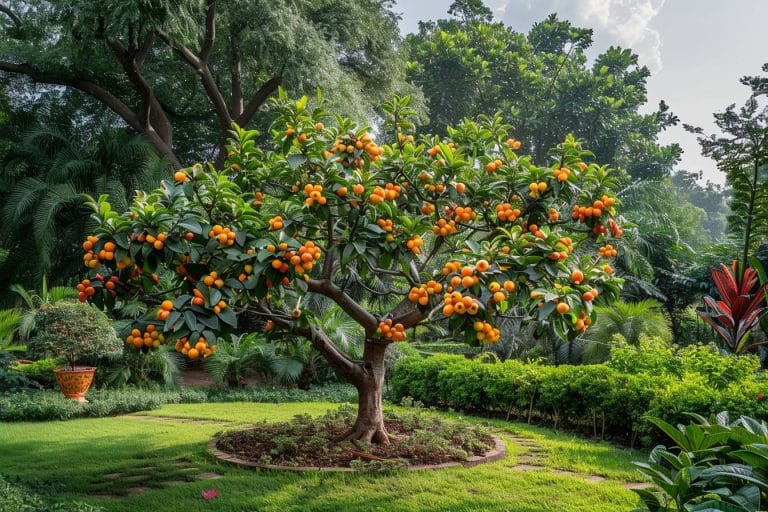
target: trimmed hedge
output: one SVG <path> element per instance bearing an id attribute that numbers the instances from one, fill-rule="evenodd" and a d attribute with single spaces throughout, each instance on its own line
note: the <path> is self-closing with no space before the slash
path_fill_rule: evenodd
<path id="1" fill-rule="evenodd" d="M 95 390 L 88 394 L 88 403 L 80 404 L 66 398 L 58 391 L 33 391 L 11 394 L 0 394 L 0 422 L 65 420 L 86 417 L 104 417 L 155 409 L 167 404 L 177 403 L 232 402 L 269 402 L 273 403 L 310 401 L 355 402 L 357 396 L 354 387 L 347 385 L 326 385 L 306 390 L 265 387 L 231 390 L 199 389 L 165 390 L 153 390 L 134 388 Z"/>
<path id="2" fill-rule="evenodd" d="M 768 386 L 755 382 L 754 378 L 731 381 L 719 388 L 712 385 L 707 375 L 689 372 L 680 375 L 657 373 L 625 373 L 607 365 L 561 366 L 545 366 L 512 360 L 501 363 L 486 363 L 458 356 L 446 355 L 423 359 L 407 358 L 398 363 L 391 384 L 393 400 L 399 401 L 407 397 L 425 404 L 483 414 L 498 415 L 531 421 L 545 421 L 557 428 L 562 426 L 590 432 L 596 436 L 618 438 L 633 445 L 639 436 L 645 445 L 653 442 L 654 429 L 646 420 L 646 416 L 655 416 L 673 424 L 691 420 L 685 413 L 692 412 L 706 416 L 727 410 L 735 416 L 742 414 L 768 420 L 768 404 L 759 397 L 761 392 L 768 394 Z"/>

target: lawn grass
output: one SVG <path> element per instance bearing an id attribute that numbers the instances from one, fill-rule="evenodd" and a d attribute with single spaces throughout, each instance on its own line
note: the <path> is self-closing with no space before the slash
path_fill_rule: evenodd
<path id="1" fill-rule="evenodd" d="M 114 511 L 158 511 L 197 510 L 274 512 L 283 511 L 432 511 L 603 512 L 628 511 L 640 503 L 633 493 L 622 486 L 625 480 L 640 480 L 629 462 L 644 456 L 601 443 L 591 442 L 528 425 L 491 421 L 503 438 L 506 432 L 531 438 L 546 449 L 545 468 L 528 471 L 514 470 L 521 448 L 507 438 L 508 457 L 502 461 L 476 467 L 390 474 L 294 473 L 251 471 L 215 462 L 205 454 L 205 443 L 218 431 L 260 421 L 282 421 L 300 413 L 319 414 L 338 404 L 316 402 L 281 404 L 226 403 L 169 405 L 146 413 L 147 419 L 132 416 L 39 423 L 1 423 L 0 474 L 19 479 L 39 491 L 44 489 L 53 501 L 81 500 Z M 607 477 L 604 482 L 589 482 L 577 475 L 552 474 L 551 467 Z M 160 420 L 157 416 L 231 421 L 231 425 Z M 194 480 L 195 473 L 216 472 L 225 478 L 207 481 Z M 208 502 L 201 499 L 200 490 L 216 488 L 220 497 Z M 149 487 L 146 492 L 131 495 L 130 488 Z M 483 422 L 487 420 L 469 417 L 468 421 Z M 168 482 L 187 482 L 168 486 Z"/>

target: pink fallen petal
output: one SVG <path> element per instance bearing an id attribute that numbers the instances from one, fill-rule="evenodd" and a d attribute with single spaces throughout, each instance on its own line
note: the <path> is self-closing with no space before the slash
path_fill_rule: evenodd
<path id="1" fill-rule="evenodd" d="M 201 493 L 201 497 L 206 500 L 210 500 L 215 499 L 218 495 L 218 491 L 215 489 L 212 489 L 208 490 L 202 490 Z"/>

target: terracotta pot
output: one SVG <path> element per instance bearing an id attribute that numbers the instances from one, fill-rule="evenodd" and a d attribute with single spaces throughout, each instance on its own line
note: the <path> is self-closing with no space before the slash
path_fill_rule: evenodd
<path id="1" fill-rule="evenodd" d="M 87 367 L 75 366 L 73 370 L 72 367 L 66 366 L 54 370 L 55 375 L 58 382 L 65 397 L 75 400 L 80 403 L 87 402 L 85 396 L 94 378 L 95 367 Z"/>

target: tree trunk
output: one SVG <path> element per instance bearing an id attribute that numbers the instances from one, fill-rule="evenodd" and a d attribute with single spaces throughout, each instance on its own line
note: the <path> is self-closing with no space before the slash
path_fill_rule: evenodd
<path id="1" fill-rule="evenodd" d="M 384 426 L 382 406 L 382 394 L 385 372 L 384 357 L 388 343 L 380 341 L 373 341 L 367 340 L 365 344 L 364 353 L 365 372 L 360 380 L 354 383 L 358 391 L 358 412 L 356 420 L 350 432 L 346 435 L 345 439 L 353 441 L 363 441 L 376 444 L 389 444 L 389 437 Z"/>

